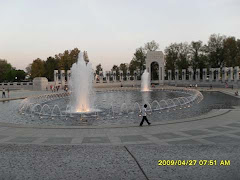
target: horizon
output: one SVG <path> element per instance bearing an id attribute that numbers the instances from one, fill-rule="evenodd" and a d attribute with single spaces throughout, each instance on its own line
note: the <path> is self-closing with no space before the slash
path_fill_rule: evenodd
<path id="1" fill-rule="evenodd" d="M 114 2 L 107 0 L 99 2 L 95 0 L 88 1 L 84 0 L 80 1 L 59 1 L 55 0 L 50 2 L 46 1 L 35 1 L 25 0 L 20 2 L 16 1 L 1 1 L 0 14 L 3 18 L 0 31 L 0 59 L 6 59 L 14 67 L 24 70 L 34 60 L 39 58 L 45 61 L 48 57 L 76 47 L 80 50 L 88 52 L 89 59 L 95 69 L 97 64 L 101 63 L 104 71 L 110 70 L 114 64 L 126 63 L 130 62 L 136 49 L 148 42 L 154 40 L 159 44 L 159 50 L 162 51 L 172 43 L 188 42 L 201 40 L 205 44 L 211 34 L 218 34 L 240 38 L 240 24 L 239 20 L 240 16 L 240 2 L 236 0 L 211 0 L 195 1 L 185 0 L 180 2 L 176 0 L 167 1 L 160 1 L 152 0 L 147 2 L 143 1 L 122 1 Z"/>

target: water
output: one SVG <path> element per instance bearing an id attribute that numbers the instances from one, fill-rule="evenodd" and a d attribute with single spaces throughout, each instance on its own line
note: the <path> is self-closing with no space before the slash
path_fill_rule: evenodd
<path id="1" fill-rule="evenodd" d="M 118 91 L 114 92 L 97 92 L 95 97 L 96 99 L 95 106 L 102 111 L 96 113 L 99 115 L 98 119 L 94 117 L 87 122 L 94 125 L 115 124 L 139 124 L 141 120 L 137 113 L 142 107 L 145 102 L 145 98 L 141 94 L 146 94 L 145 92 L 133 91 Z M 152 122 L 168 121 L 185 118 L 195 117 L 211 111 L 213 109 L 228 109 L 240 105 L 240 99 L 217 92 L 203 92 L 204 98 L 200 103 L 187 108 L 174 108 L 152 113 L 149 119 Z M 65 117 L 55 117 L 44 116 L 41 118 L 37 115 L 22 115 L 18 113 L 19 106 L 22 100 L 17 100 L 3 103 L 0 103 L 0 122 L 19 124 L 48 125 L 71 125 L 76 126 L 80 124 L 79 116 L 73 115 L 75 117 L 66 119 Z M 155 100 L 159 102 L 160 106 L 164 106 L 168 98 L 173 99 L 184 94 L 173 92 L 168 92 L 150 91 L 146 97 L 151 105 L 152 110 L 159 109 L 159 105 Z M 55 105 L 58 104 L 62 111 L 65 111 L 70 100 L 68 96 L 61 99 L 51 100 L 48 104 L 52 110 Z M 182 103 L 174 100 L 174 102 L 167 101 L 168 105 Z M 50 113 L 46 105 L 43 111 L 46 113 Z M 53 114 L 59 114 L 58 108 L 55 108 Z M 121 111 L 121 107 L 123 103 L 127 104 L 122 107 L 122 112 Z M 131 116 L 132 111 L 137 112 Z M 122 116 L 118 116 L 119 113 L 122 113 Z M 129 112 L 128 117 L 127 117 L 127 111 Z M 110 118 L 106 116 L 110 114 Z"/>
<path id="2" fill-rule="evenodd" d="M 150 78 L 149 74 L 146 69 L 145 70 L 141 77 L 141 91 L 146 92 L 146 91 L 150 91 Z"/>
<path id="3" fill-rule="evenodd" d="M 91 63 L 86 64 L 83 57 L 83 53 L 80 52 L 79 54 L 77 63 L 73 64 L 73 65 L 71 69 L 70 88 L 71 92 L 72 90 L 70 105 L 71 112 L 81 112 L 79 113 L 93 111 L 94 103 L 93 105 L 94 97 L 94 93 L 92 85 L 93 78 L 92 67 Z"/>

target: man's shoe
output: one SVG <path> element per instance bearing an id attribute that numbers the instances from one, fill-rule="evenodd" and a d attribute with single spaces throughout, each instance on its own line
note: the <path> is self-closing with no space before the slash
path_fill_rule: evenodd
<path id="1" fill-rule="evenodd" d="M 151 123 L 147 124 L 150 125 L 151 125 Z"/>

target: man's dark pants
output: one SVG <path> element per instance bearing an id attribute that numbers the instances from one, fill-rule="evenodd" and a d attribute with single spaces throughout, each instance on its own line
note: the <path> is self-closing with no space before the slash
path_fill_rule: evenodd
<path id="1" fill-rule="evenodd" d="M 145 119 L 147 123 L 150 124 L 146 116 L 143 116 L 142 120 L 140 124 L 140 126 L 142 126 Z"/>

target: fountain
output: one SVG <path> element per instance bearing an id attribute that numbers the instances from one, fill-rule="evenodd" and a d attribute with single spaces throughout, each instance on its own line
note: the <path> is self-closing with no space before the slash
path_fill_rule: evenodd
<path id="1" fill-rule="evenodd" d="M 77 63 L 73 64 L 71 70 L 70 89 L 72 93 L 71 94 L 71 99 L 70 104 L 71 108 L 71 112 L 80 113 L 89 112 L 93 111 L 94 91 L 93 93 L 92 82 L 93 78 L 92 69 L 91 63 L 86 64 L 84 60 L 83 53 L 80 52 L 79 54 Z"/>
<path id="2" fill-rule="evenodd" d="M 146 69 L 145 70 L 141 77 L 141 91 L 144 92 L 151 91 L 150 88 L 150 79 L 149 74 Z"/>

